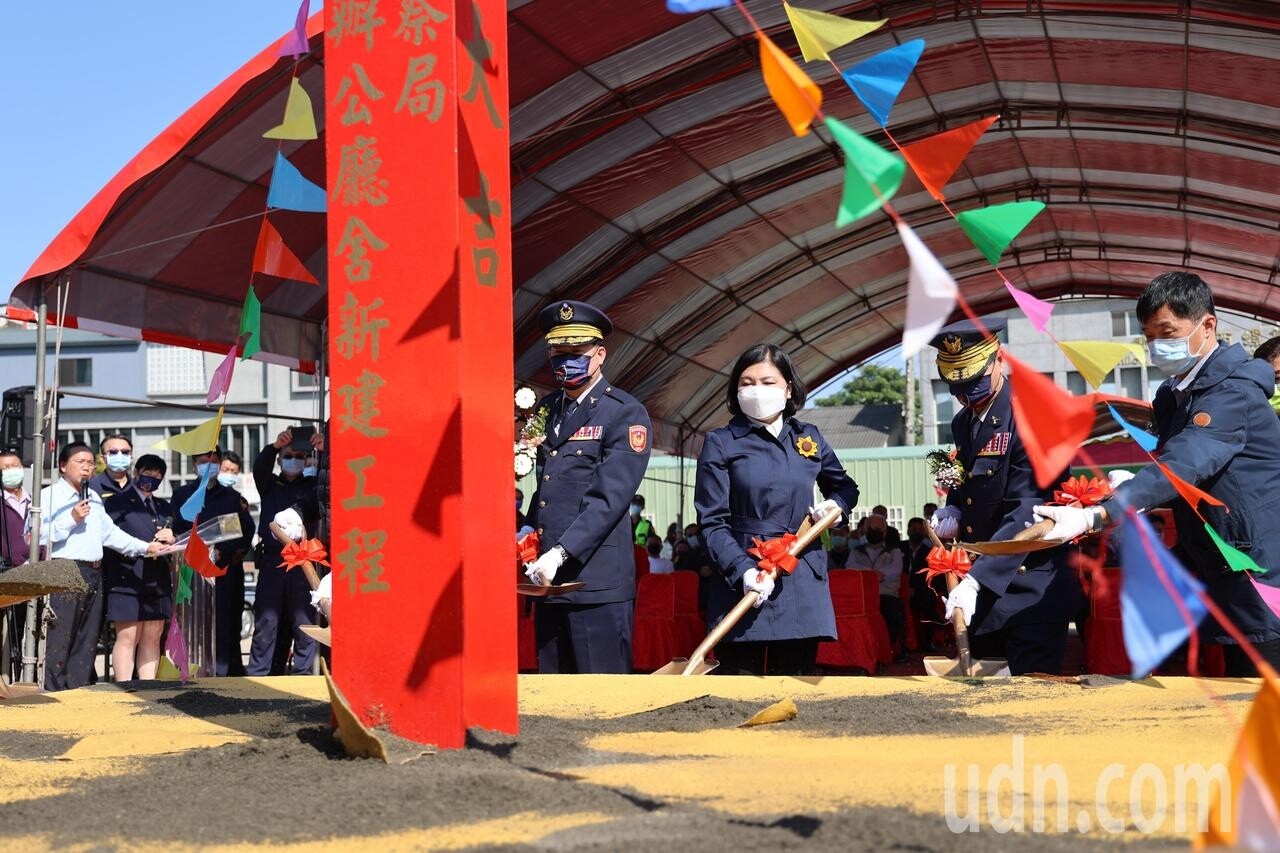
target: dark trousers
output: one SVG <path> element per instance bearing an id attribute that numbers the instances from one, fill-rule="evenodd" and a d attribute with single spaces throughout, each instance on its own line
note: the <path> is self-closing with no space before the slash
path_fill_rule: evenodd
<path id="1" fill-rule="evenodd" d="M 895 644 L 900 654 L 906 654 L 906 630 L 905 615 L 902 600 L 896 596 L 881 594 L 879 598 L 879 608 L 882 616 L 885 620 L 890 642 Z"/>
<path id="2" fill-rule="evenodd" d="M 632 624 L 634 604 L 633 600 L 598 604 L 568 604 L 550 603 L 554 599 L 542 599 L 534 611 L 535 640 L 538 651 L 538 672 L 543 673 L 630 673 L 632 668 Z"/>
<path id="3" fill-rule="evenodd" d="M 102 574 L 100 569 L 81 563 L 78 570 L 89 589 L 85 594 L 54 594 L 50 600 L 51 619 L 46 637 L 45 690 L 52 691 L 81 687 L 91 683 L 94 675 L 94 658 L 102 625 L 104 598 L 102 591 Z"/>
<path id="4" fill-rule="evenodd" d="M 1259 674 L 1253 662 L 1239 645 L 1231 644 L 1223 644 L 1223 651 L 1226 677 L 1257 677 Z M 1260 643 L 1253 643 L 1254 647 L 1265 661 L 1274 669 L 1280 670 L 1280 640 L 1274 640 Z"/>
<path id="5" fill-rule="evenodd" d="M 1016 676 L 1031 673 L 1061 674 L 1067 640 L 1068 622 L 1037 622 L 1008 626 L 993 632 L 981 634 L 969 633 L 971 654 L 976 658 L 1004 658 L 1008 660 L 1011 674 Z"/>
<path id="6" fill-rule="evenodd" d="M 247 674 L 251 676 L 283 674 L 289 644 L 292 639 L 294 653 L 292 671 L 297 674 L 311 674 L 317 643 L 302 632 L 298 626 L 315 624 L 315 611 L 310 602 L 310 588 L 301 569 L 287 571 L 277 566 L 281 561 L 280 551 L 265 551 L 260 561 L 254 607 L 255 625 Z"/>
<path id="7" fill-rule="evenodd" d="M 215 636 L 216 676 L 242 676 L 246 674 L 241 652 L 241 627 L 245 590 L 245 575 L 242 561 L 236 560 L 227 569 L 226 574 L 215 579 Z"/>
<path id="8" fill-rule="evenodd" d="M 723 642 L 715 647 L 716 660 L 720 663 L 712 672 L 718 675 L 766 675 L 805 676 L 814 674 L 819 640 L 807 638 L 761 642 Z"/>

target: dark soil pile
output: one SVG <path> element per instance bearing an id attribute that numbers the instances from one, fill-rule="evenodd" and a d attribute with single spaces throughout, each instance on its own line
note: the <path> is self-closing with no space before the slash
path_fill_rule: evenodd
<path id="1" fill-rule="evenodd" d="M 87 587 L 75 562 L 62 558 L 19 565 L 0 573 L 0 599 L 11 597 L 31 597 L 63 592 L 79 593 L 87 591 Z"/>

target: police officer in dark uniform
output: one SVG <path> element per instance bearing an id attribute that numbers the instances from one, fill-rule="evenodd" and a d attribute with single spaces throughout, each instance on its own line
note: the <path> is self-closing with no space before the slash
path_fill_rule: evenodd
<path id="1" fill-rule="evenodd" d="M 536 471 L 538 490 L 533 497 L 528 518 L 540 536 L 540 557 L 525 568 L 534 583 L 585 582 L 585 589 L 540 600 L 534 614 L 540 673 L 628 673 L 631 668 L 631 635 L 636 571 L 628 509 L 647 468 L 650 452 L 650 420 L 643 406 L 630 395 L 611 385 L 600 371 L 607 355 L 603 340 L 613 329 L 606 314 L 584 302 L 562 301 L 547 306 L 538 314 L 555 377 L 561 389 L 540 400 L 538 411 L 546 409 L 546 439 L 539 445 Z"/>
<path id="2" fill-rule="evenodd" d="M 957 537 L 965 541 L 1010 540 L 1034 519 L 1032 508 L 1052 499 L 1052 488 L 1039 488 L 1012 411 L 1012 387 L 1003 374 L 1003 359 L 996 336 L 1006 328 L 1005 320 L 993 319 L 984 322 L 988 335 L 967 320 L 943 328 L 931 343 L 937 350 L 938 373 L 964 408 L 951 420 L 958 461 L 964 468 L 964 482 L 949 491 L 946 505 L 936 512 L 930 522 L 941 539 Z M 976 557 L 970 572 L 947 597 L 946 617 L 960 607 L 969 625 L 975 657 L 1006 657 L 1013 675 L 1035 672 L 1058 674 L 1062 668 L 1069 621 L 1080 599 L 1079 581 L 1068 565 L 1065 549 L 1057 548 L 1035 553 Z"/>
<path id="3" fill-rule="evenodd" d="M 1275 375 L 1269 362 L 1250 358 L 1239 344 L 1221 345 L 1216 338 L 1217 321 L 1211 288 L 1196 275 L 1171 271 L 1155 278 L 1141 295 L 1135 309 L 1146 334 L 1151 362 L 1170 378 L 1158 388 L 1153 404 L 1158 458 L 1178 476 L 1221 500 L 1226 507 L 1201 504 L 1205 519 L 1231 545 L 1249 555 L 1266 573 L 1252 575 L 1260 583 L 1280 588 L 1280 526 L 1275 522 L 1280 506 L 1280 423 L 1268 401 L 1275 389 Z M 1065 541 L 1119 519 L 1126 505 L 1140 511 L 1164 505 L 1172 508 L 1180 545 L 1188 556 L 1188 567 L 1198 571 L 1211 598 L 1272 667 L 1280 668 L 1280 620 L 1261 599 L 1245 572 L 1232 571 L 1195 513 L 1157 466 L 1150 465 L 1116 488 L 1114 497 L 1093 508 L 1036 507 L 1036 514 L 1056 520 L 1049 537 Z M 1223 644 L 1227 677 L 1257 676 L 1256 667 L 1225 629 L 1211 620 L 1204 626 L 1211 642 Z"/>
<path id="4" fill-rule="evenodd" d="M 132 485 L 132 479 L 129 474 L 132 464 L 132 446 L 128 437 L 120 433 L 114 433 L 105 437 L 100 443 L 99 452 L 105 468 L 90 479 L 89 487 L 103 499 L 105 505 L 109 497 L 129 492 Z"/>

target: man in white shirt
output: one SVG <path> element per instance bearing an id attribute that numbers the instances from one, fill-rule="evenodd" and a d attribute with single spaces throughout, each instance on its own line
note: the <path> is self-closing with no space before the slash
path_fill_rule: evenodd
<path id="1" fill-rule="evenodd" d="M 45 689 L 51 691 L 78 687 L 91 683 L 94 671 L 93 659 L 103 617 L 101 563 L 105 547 L 130 557 L 153 556 L 174 539 L 171 534 L 163 530 L 149 543 L 129 535 L 117 527 L 105 510 L 101 497 L 88 486 L 94 471 L 94 454 L 86 444 L 73 443 L 65 446 L 59 454 L 60 478 L 41 491 L 41 505 L 47 514 L 41 529 L 41 541 L 51 557 L 75 560 L 88 589 L 84 594 L 59 594 L 51 597 L 51 620 L 46 642 Z"/>

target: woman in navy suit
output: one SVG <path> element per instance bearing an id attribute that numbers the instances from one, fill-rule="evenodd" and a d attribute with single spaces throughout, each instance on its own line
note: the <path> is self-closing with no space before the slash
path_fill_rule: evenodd
<path id="1" fill-rule="evenodd" d="M 761 343 L 745 351 L 734 365 L 727 391 L 728 406 L 733 415 L 729 424 L 708 434 L 698 462 L 695 504 L 704 540 L 723 581 L 710 583 L 707 607 L 708 624 L 716 624 L 751 589 L 761 593 L 756 608 L 742 618 L 717 647 L 718 673 L 803 675 L 813 672 L 819 641 L 836 638 L 835 620 L 827 579 L 827 559 L 819 541 L 805 550 L 793 572 L 773 580 L 757 569 L 757 559 L 746 553 L 754 538 L 772 539 L 797 530 L 807 516 L 818 519 L 831 511 L 846 513 L 857 503 L 858 489 L 815 426 L 793 417 L 805 401 L 806 390 L 788 355 L 776 346 Z M 815 483 L 824 499 L 813 508 Z"/>
<path id="2" fill-rule="evenodd" d="M 106 619 L 115 623 L 116 637 L 112 653 L 114 681 L 132 680 L 136 662 L 137 678 L 155 679 L 160 655 L 160 642 L 165 626 L 172 614 L 172 582 L 169 558 L 127 557 L 109 550 L 103 558 L 107 591 Z M 153 494 L 163 481 L 167 468 L 166 463 L 158 456 L 149 453 L 139 459 L 135 468 L 135 478 L 125 490 L 104 500 L 105 510 L 122 530 L 144 541 L 150 541 L 167 526 L 171 505 Z"/>

